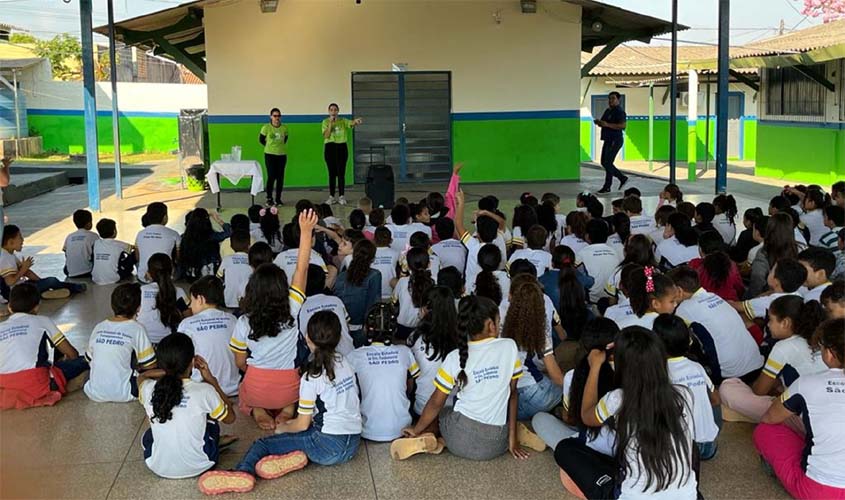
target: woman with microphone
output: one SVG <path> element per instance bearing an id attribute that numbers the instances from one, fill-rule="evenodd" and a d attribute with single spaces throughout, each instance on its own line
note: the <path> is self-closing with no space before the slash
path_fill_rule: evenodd
<path id="1" fill-rule="evenodd" d="M 329 115 L 322 123 L 322 130 L 324 141 L 324 159 L 328 168 L 330 196 L 326 202 L 328 204 L 335 204 L 346 205 L 348 201 L 344 198 L 346 165 L 348 160 L 348 141 L 350 129 L 362 123 L 362 118 L 348 119 L 339 117 L 339 105 L 332 102 L 328 107 Z M 335 199 L 336 187 L 339 197 Z"/>

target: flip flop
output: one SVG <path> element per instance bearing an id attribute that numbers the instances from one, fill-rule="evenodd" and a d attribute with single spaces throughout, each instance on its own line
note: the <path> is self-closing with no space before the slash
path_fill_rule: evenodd
<path id="1" fill-rule="evenodd" d="M 444 451 L 446 447 L 445 440 L 442 438 L 437 438 L 437 447 L 433 450 L 427 452 L 427 453 L 432 454 L 440 454 Z"/>
<path id="2" fill-rule="evenodd" d="M 422 453 L 433 453 L 438 449 L 439 445 L 438 441 L 433 433 L 426 433 L 417 437 L 409 438 L 400 438 L 395 440 L 391 443 L 390 452 L 392 457 L 396 460 L 404 460 L 414 455 Z"/>
<path id="3" fill-rule="evenodd" d="M 53 300 L 64 299 L 70 297 L 71 293 L 68 289 L 56 289 L 54 290 L 47 290 L 41 294 L 41 298 L 45 300 Z"/>
<path id="4" fill-rule="evenodd" d="M 546 448 L 545 442 L 535 433 L 529 429 L 526 425 L 521 422 L 518 422 L 517 427 L 517 435 L 518 441 L 521 445 L 533 450 L 540 452 L 544 451 Z"/>
<path id="5" fill-rule="evenodd" d="M 206 495 L 216 495 L 226 493 L 245 493 L 250 491 L 254 488 L 255 482 L 255 478 L 251 475 L 245 472 L 239 471 L 209 471 L 200 476 L 198 483 L 199 490 Z"/>
<path id="6" fill-rule="evenodd" d="M 309 463 L 306 454 L 301 451 L 295 451 L 290 453 L 282 455 L 270 455 L 263 458 L 257 463 L 255 469 L 258 476 L 263 479 L 274 479 L 303 468 Z"/>

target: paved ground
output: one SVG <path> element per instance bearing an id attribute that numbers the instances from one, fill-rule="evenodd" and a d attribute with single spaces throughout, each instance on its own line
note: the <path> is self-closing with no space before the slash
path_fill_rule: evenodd
<path id="1" fill-rule="evenodd" d="M 192 480 L 162 480 L 153 475 L 142 461 L 140 437 L 148 425 L 140 404 L 93 404 L 79 391 L 52 407 L 0 413 L 0 498 L 185 498 L 201 496 Z M 551 451 L 536 453 L 522 463 L 505 456 L 487 463 L 470 462 L 450 455 L 423 456 L 401 463 L 390 460 L 388 445 L 366 442 L 350 463 L 336 467 L 309 466 L 305 470 L 272 482 L 260 482 L 250 497 L 277 498 L 504 498 L 566 498 Z M 751 442 L 752 425 L 727 423 L 719 439 L 720 449 L 716 458 L 702 467 L 702 493 L 708 498 L 789 498 L 775 480 L 763 473 Z M 62 240 L 73 228 L 70 218 L 72 211 L 86 204 L 85 186 L 70 186 L 8 208 L 9 222 L 21 225 L 27 240 L 24 253 L 36 256 L 35 270 L 43 276 L 59 274 L 63 264 Z M 103 213 L 94 216 L 116 218 L 120 236 L 131 241 L 140 226 L 140 216 L 149 201 L 164 201 L 170 206 L 171 227 L 181 230 L 185 212 L 195 206 L 214 207 L 214 198 L 208 193 L 190 193 L 165 180 L 174 176 L 173 165 L 164 165 L 152 176 L 127 178 L 123 201 L 109 195 L 103 202 Z M 83 350 L 92 327 L 109 314 L 109 296 L 113 287 L 92 286 L 88 292 L 70 300 L 45 303 L 41 310 L 58 324 L 77 348 Z M 503 199 L 503 211 L 509 214 L 519 193 L 554 191 L 563 196 L 562 210 L 572 209 L 577 192 L 599 187 L 600 172 L 583 168 L 581 183 L 538 183 L 499 185 L 466 185 L 465 190 L 471 201 L 491 192 Z M 238 434 L 242 440 L 222 456 L 221 467 L 231 467 L 254 439 L 262 435 L 248 418 L 240 418 L 223 432 Z M 631 183 L 643 190 L 646 210 L 653 210 L 663 181 L 637 178 Z M 737 197 L 741 208 L 763 204 L 772 194 L 772 188 L 758 186 Z M 245 211 L 250 197 L 244 193 L 224 194 L 224 218 Z M 691 202 L 712 199 L 712 185 L 681 185 Z M 328 196 L 323 190 L 291 191 L 284 197 L 291 201 L 303 196 L 318 201 Z M 420 199 L 428 189 L 443 189 L 435 184 L 399 190 L 398 194 Z M 362 195 L 359 188 L 346 193 L 353 200 Z M 605 199 L 608 210 L 611 197 Z M 112 183 L 104 182 L 107 191 Z"/>

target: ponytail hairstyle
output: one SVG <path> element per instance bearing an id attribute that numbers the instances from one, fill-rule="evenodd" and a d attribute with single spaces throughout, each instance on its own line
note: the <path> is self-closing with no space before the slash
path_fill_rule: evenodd
<path id="1" fill-rule="evenodd" d="M 497 304 L 500 304 L 503 298 L 503 292 L 494 272 L 499 269 L 502 259 L 501 251 L 495 244 L 485 244 L 478 250 L 477 260 L 481 270 L 476 278 L 475 287 L 475 295 L 488 298 Z"/>
<path id="2" fill-rule="evenodd" d="M 567 423 L 586 430 L 587 434 L 591 439 L 595 439 L 601 431 L 601 427 L 588 427 L 584 425 L 581 416 L 583 394 L 590 370 L 588 360 L 585 355 L 575 367 L 567 400 L 568 404 L 566 408 L 565 419 Z M 615 322 L 606 318 L 598 317 L 587 322 L 582 333 L 580 342 L 585 352 L 589 353 L 594 348 L 605 352 L 607 345 L 611 344 L 619 333 L 619 329 Z M 598 398 L 600 399 L 607 393 L 617 388 L 613 369 L 608 358 L 600 369 L 598 384 Z"/>
<path id="3" fill-rule="evenodd" d="M 638 317 L 642 317 L 650 309 L 652 300 L 663 297 L 670 293 L 675 293 L 675 286 L 673 281 L 666 276 L 662 274 L 655 267 L 649 266 L 639 268 L 639 271 L 632 274 L 630 278 L 631 289 L 627 295 L 630 300 L 630 304 L 633 311 Z"/>
<path id="4" fill-rule="evenodd" d="M 352 255 L 352 260 L 346 272 L 346 281 L 355 286 L 361 286 L 368 275 L 372 264 L 376 255 L 376 248 L 374 243 L 366 239 L 363 239 L 354 244 Z"/>
<path id="5" fill-rule="evenodd" d="M 261 233 L 268 244 L 273 248 L 275 240 L 282 244 L 282 235 L 280 229 L 281 227 L 278 215 L 278 210 L 274 207 L 262 208 L 259 213 L 260 219 L 259 221 Z"/>
<path id="6" fill-rule="evenodd" d="M 612 216 L 611 221 L 615 232 L 619 237 L 623 245 L 625 245 L 630 235 L 630 218 L 623 212 L 618 212 Z"/>
<path id="7" fill-rule="evenodd" d="M 173 333 L 163 338 L 156 349 L 157 366 L 166 373 L 155 382 L 151 402 L 153 413 L 151 420 L 156 420 L 162 425 L 173 418 L 172 411 L 181 402 L 183 395 L 183 385 L 182 378 L 189 377 L 195 353 L 193 342 L 190 337 L 182 333 Z"/>
<path id="8" fill-rule="evenodd" d="M 364 324 L 364 328 L 367 340 L 369 344 L 376 342 L 390 345 L 398 329 L 397 316 L 397 309 L 391 302 L 377 302 L 370 307 L 366 314 Z"/>
<path id="9" fill-rule="evenodd" d="M 763 245 L 771 268 L 780 260 L 785 259 L 796 259 L 798 252 L 794 234 L 793 220 L 788 213 L 778 213 L 768 218 L 766 226 Z"/>
<path id="10" fill-rule="evenodd" d="M 254 270 L 247 283 L 244 296 L 240 304 L 243 313 L 248 317 L 250 330 L 248 338 L 252 340 L 258 340 L 263 337 L 276 337 L 282 328 L 288 328 L 293 325 L 294 321 L 290 311 L 290 305 L 288 281 L 284 271 L 273 263 L 261 265 Z"/>
<path id="11" fill-rule="evenodd" d="M 727 194 L 719 194 L 712 200 L 717 213 L 722 213 L 726 215 L 731 225 L 736 225 L 735 220 L 738 210 L 735 198 L 731 195 Z"/>
<path id="12" fill-rule="evenodd" d="M 826 320 L 817 327 L 812 345 L 814 345 L 819 349 L 825 349 L 841 364 L 845 363 L 845 337 L 842 333 L 845 328 L 845 318 L 840 318 Z"/>
<path id="13" fill-rule="evenodd" d="M 171 259 L 168 255 L 161 253 L 156 253 L 149 258 L 148 263 L 148 274 L 152 280 L 158 287 L 158 292 L 155 301 L 155 308 L 159 313 L 161 323 L 174 332 L 181 321 L 182 315 L 177 306 L 177 300 L 176 289 L 172 279 L 173 268 Z"/>
<path id="14" fill-rule="evenodd" d="M 743 215 L 743 224 L 748 223 L 748 228 L 753 230 L 754 226 L 756 222 L 764 217 L 763 210 L 759 207 L 753 207 L 745 211 Z"/>
<path id="15" fill-rule="evenodd" d="M 676 212 L 669 216 L 667 221 L 667 225 L 670 226 L 675 236 L 680 243 L 686 247 L 692 246 L 698 244 L 698 235 L 691 225 L 691 221 L 689 217 L 679 212 Z"/>
<path id="16" fill-rule="evenodd" d="M 554 248 L 552 255 L 552 266 L 559 270 L 558 277 L 559 301 L 558 310 L 569 338 L 578 339 L 588 318 L 586 290 L 578 280 L 575 265 L 575 256 L 573 250 L 569 247 L 562 244 Z"/>
<path id="17" fill-rule="evenodd" d="M 545 306 L 542 289 L 536 279 L 528 275 L 522 274 L 514 278 L 511 284 L 510 302 L 502 330 L 502 337 L 513 339 L 519 349 L 526 352 L 529 357 L 537 356 L 543 358 L 546 347 L 547 318 L 545 312 Z"/>
<path id="18" fill-rule="evenodd" d="M 814 209 L 824 209 L 831 201 L 830 195 L 824 192 L 819 188 L 813 187 L 808 189 L 805 195 L 802 207 L 807 212 L 806 206 L 808 202 L 812 202 L 814 206 Z"/>
<path id="19" fill-rule="evenodd" d="M 702 260 L 703 269 L 712 282 L 714 288 L 720 288 L 727 280 L 734 264 L 725 250 L 725 245 L 720 234 L 714 230 L 709 230 L 702 233 L 699 237 L 699 243 L 700 251 L 704 256 Z"/>
<path id="20" fill-rule="evenodd" d="M 341 328 L 340 321 L 334 312 L 327 310 L 323 310 L 315 313 L 308 322 L 307 329 L 308 338 L 315 347 L 310 358 L 302 370 L 304 375 L 308 379 L 325 374 L 330 382 L 335 380 L 335 364 L 339 357 L 336 351 L 341 335 Z"/>
<path id="21" fill-rule="evenodd" d="M 658 491 L 664 490 L 675 481 L 687 482 L 693 473 L 690 461 L 691 451 L 688 437 L 692 430 L 687 428 L 683 413 L 691 411 L 681 393 L 673 385 L 668 375 L 666 350 L 655 333 L 645 328 L 633 326 L 623 329 L 616 339 L 614 348 L 616 381 L 624 395 L 620 408 L 615 418 L 616 432 L 615 460 L 618 465 L 617 480 L 621 482 L 624 478 L 638 472 L 644 480 L 643 491 L 653 490 Z M 630 455 L 633 439 L 637 444 L 635 456 Z"/>
<path id="22" fill-rule="evenodd" d="M 630 235 L 626 243 L 624 251 L 625 257 L 618 267 L 620 269 L 628 264 L 636 264 L 642 266 L 656 266 L 656 261 L 653 249 L 653 244 L 648 236 L 641 234 Z"/>
<path id="23" fill-rule="evenodd" d="M 468 342 L 474 337 L 484 332 L 487 321 L 491 321 L 496 327 L 499 317 L 498 306 L 488 298 L 471 295 L 462 298 L 459 303 L 457 325 L 457 348 L 459 352 L 459 361 L 460 371 L 456 379 L 456 386 L 459 392 L 466 386 L 468 379 L 465 370 L 468 354 Z"/>
<path id="24" fill-rule="evenodd" d="M 677 205 L 683 202 L 683 194 L 678 185 L 669 183 L 671 184 L 667 184 L 663 191 L 667 193 L 672 199 L 676 201 Z"/>
<path id="25" fill-rule="evenodd" d="M 801 296 L 789 295 L 779 297 L 772 302 L 769 308 L 768 314 L 782 320 L 787 318 L 791 320 L 793 333 L 803 338 L 812 346 L 814 334 L 817 328 L 826 319 L 826 314 L 819 301 L 813 300 L 805 303 Z"/>
<path id="26" fill-rule="evenodd" d="M 456 328 L 457 322 L 457 312 L 455 306 L 455 298 L 451 290 L 444 286 L 433 286 L 425 295 L 423 303 L 424 315 L 420 323 L 408 341 L 409 346 L 414 345 L 421 338 L 426 351 L 431 353 L 428 358 L 431 361 L 443 361 L 449 352 L 457 348 L 458 343 L 457 339 L 458 335 Z"/>
<path id="27" fill-rule="evenodd" d="M 413 305 L 418 308 L 422 305 L 425 292 L 435 284 L 430 272 L 429 267 L 430 260 L 427 250 L 420 248 L 412 248 L 407 252 L 406 259 L 410 273 L 409 284 L 408 284 Z"/>
<path id="28" fill-rule="evenodd" d="M 538 224 L 544 227 L 549 235 L 555 235 L 558 229 L 558 225 L 554 203 L 550 201 L 545 201 L 537 208 Z"/>
<path id="29" fill-rule="evenodd" d="M 583 240 L 587 239 L 586 238 L 587 217 L 583 212 L 577 211 L 572 211 L 567 214 L 566 219 L 566 224 L 571 234 Z"/>

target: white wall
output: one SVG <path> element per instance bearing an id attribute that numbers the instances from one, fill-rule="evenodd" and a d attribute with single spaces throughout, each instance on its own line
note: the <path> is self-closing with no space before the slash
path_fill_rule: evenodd
<path id="1" fill-rule="evenodd" d="M 120 111 L 133 112 L 177 112 L 181 109 L 194 108 L 206 109 L 208 105 L 206 85 L 135 83 L 118 83 L 118 101 Z M 37 81 L 34 85 L 23 88 L 27 95 L 27 105 L 28 109 L 83 110 L 83 82 Z M 111 110 L 111 87 L 109 82 L 96 82 L 97 110 Z"/>
<path id="2" fill-rule="evenodd" d="M 537 14 L 521 14 L 518 0 L 365 0 L 359 6 L 352 0 L 281 0 L 277 13 L 261 14 L 257 2 L 243 1 L 206 6 L 205 23 L 210 115 L 266 114 L 269 107 L 278 106 L 287 114 L 323 114 L 328 102 L 337 101 L 345 112 L 351 107 L 350 74 L 355 71 L 390 71 L 392 63 L 408 63 L 408 70 L 452 70 L 453 112 L 513 111 L 577 109 L 579 104 L 580 58 L 580 7 L 555 0 L 540 0 Z M 498 25 L 493 18 L 497 11 L 502 21 Z"/>

